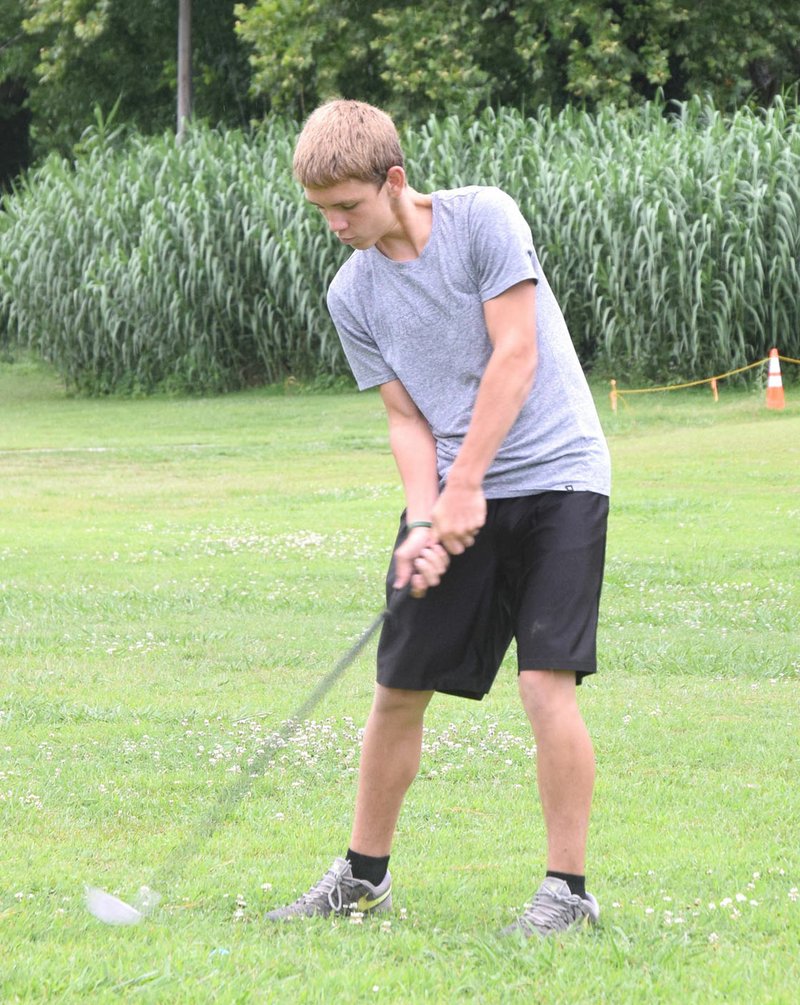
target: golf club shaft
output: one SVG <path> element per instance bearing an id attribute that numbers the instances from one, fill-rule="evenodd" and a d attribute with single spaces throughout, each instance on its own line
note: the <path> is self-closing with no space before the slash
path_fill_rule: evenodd
<path id="1" fill-rule="evenodd" d="M 339 659 L 333 668 L 321 678 L 311 692 L 280 729 L 253 763 L 241 769 L 233 781 L 224 788 L 217 800 L 192 829 L 191 835 L 177 846 L 156 869 L 148 886 L 157 891 L 176 870 L 178 865 L 192 854 L 200 843 L 208 840 L 244 796 L 251 786 L 254 778 L 274 751 L 284 745 L 298 726 L 318 705 L 337 681 L 352 664 L 386 620 L 396 602 L 408 594 L 408 589 L 394 592 L 388 605 L 379 613 L 353 644 Z"/>
<path id="2" fill-rule="evenodd" d="M 310 714 L 337 681 L 351 665 L 366 646 L 376 632 L 382 625 L 389 613 L 390 608 L 386 607 L 363 632 L 350 649 L 342 655 L 336 664 L 317 684 L 309 695 L 296 711 L 290 722 L 295 724 L 301 721 Z"/>

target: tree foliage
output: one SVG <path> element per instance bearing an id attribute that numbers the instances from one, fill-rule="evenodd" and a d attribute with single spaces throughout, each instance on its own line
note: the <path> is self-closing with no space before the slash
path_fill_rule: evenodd
<path id="1" fill-rule="evenodd" d="M 429 0 L 424 4 L 384 0 L 193 0 L 194 107 L 196 116 L 213 124 L 241 125 L 269 110 L 303 117 L 322 99 L 337 95 L 371 100 L 392 110 L 400 121 L 421 120 L 433 113 L 473 115 L 485 107 L 514 106 L 528 111 L 577 104 L 590 109 L 638 104 L 662 91 L 666 98 L 684 100 L 695 94 L 708 94 L 720 109 L 730 109 L 752 98 L 766 106 L 781 89 L 800 78 L 800 5 L 794 0 L 716 0 L 715 4 L 668 0 Z M 178 0 L 0 0 L 0 179 L 28 160 L 29 153 L 71 149 L 100 109 L 104 117 L 117 104 L 117 121 L 149 134 L 174 126 Z"/>
<path id="2" fill-rule="evenodd" d="M 400 115 L 418 118 L 434 111 L 468 114 L 488 105 L 511 104 L 529 108 L 543 104 L 557 108 L 576 101 L 591 109 L 608 104 L 631 105 L 653 97 L 661 89 L 669 98 L 684 99 L 695 93 L 709 93 L 721 108 L 740 104 L 751 95 L 766 105 L 782 87 L 800 78 L 800 6 L 793 0 L 778 0 L 768 6 L 752 0 L 720 0 L 713 4 L 692 4 L 662 0 L 498 0 L 492 4 L 473 0 L 430 0 L 424 5 L 391 0 L 364 3 L 353 0 L 256 0 L 251 5 L 237 4 L 237 32 L 252 50 L 253 92 L 267 99 L 274 109 L 301 116 L 319 101 L 336 94 L 373 100 Z"/>
<path id="3" fill-rule="evenodd" d="M 320 94 L 332 93 L 340 88 L 343 74 L 347 74 L 351 86 L 365 94 L 378 83 L 369 60 L 369 46 L 374 30 L 373 16 L 380 4 L 367 0 L 357 6 L 350 0 L 265 0 L 254 4 L 236 3 L 235 8 L 237 34 L 253 47 L 250 62 L 252 70 L 252 92 L 268 100 L 273 110 L 293 109 L 303 114 L 313 108 Z"/>
<path id="4" fill-rule="evenodd" d="M 36 62 L 36 46 L 22 28 L 20 6 L 12 0 L 0 0 L 0 185 L 4 178 L 12 177 L 20 167 L 28 162 L 30 155 L 29 135 L 31 114 L 26 106 L 32 75 L 32 69 Z"/>
<path id="5" fill-rule="evenodd" d="M 25 102 L 32 116 L 32 136 L 36 149 L 69 148 L 91 122 L 97 105 L 106 113 L 119 100 L 119 119 L 144 132 L 156 132 L 174 123 L 177 68 L 177 0 L 28 0 L 0 0 L 0 25 L 6 38 L 0 70 L 0 82 L 15 80 L 25 85 Z M 209 0 L 193 0 L 193 45 L 195 113 L 215 124 L 242 124 L 254 112 L 252 101 L 248 96 L 250 73 L 246 57 L 233 31 L 233 4 Z"/>

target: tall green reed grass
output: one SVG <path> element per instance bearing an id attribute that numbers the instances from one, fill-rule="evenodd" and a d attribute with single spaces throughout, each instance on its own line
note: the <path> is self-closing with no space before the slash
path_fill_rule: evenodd
<path id="1" fill-rule="evenodd" d="M 800 118 L 797 105 L 779 102 L 765 113 L 744 108 L 730 118 L 698 100 L 672 108 L 669 115 L 658 103 L 625 112 L 608 108 L 592 116 L 571 108 L 554 117 L 546 112 L 527 119 L 513 112 L 487 113 L 467 131 L 454 119 L 427 123 L 415 161 L 434 165 L 433 184 L 468 184 L 476 181 L 503 186 L 517 197 L 532 227 L 542 262 L 560 300 L 583 362 L 633 370 L 657 379 L 672 373 L 697 378 L 759 359 L 775 344 L 795 356 L 800 346 Z"/>
<path id="2" fill-rule="evenodd" d="M 209 392 L 294 377 L 320 380 L 347 372 L 325 305 L 324 292 L 345 253 L 306 206 L 290 171 L 296 124 L 273 119 L 251 134 L 196 128 L 179 148 L 170 137 L 94 143 L 74 163 L 52 156 L 22 181 L 0 212 L 0 339 L 28 345 L 56 364 L 70 386 L 93 393 L 168 388 Z M 741 110 L 729 118 L 698 99 L 669 111 L 657 102 L 633 111 L 604 110 L 593 116 L 574 109 L 528 117 L 511 110 L 489 111 L 468 125 L 453 117 L 430 121 L 403 134 L 412 184 L 421 189 L 471 184 L 497 184 L 516 196 L 533 229 L 537 249 L 563 307 L 583 364 L 657 379 L 709 376 L 762 358 L 774 344 L 788 355 L 800 355 L 800 117 L 796 104 L 778 102 L 768 111 Z"/>
<path id="3" fill-rule="evenodd" d="M 167 136 L 155 140 L 134 136 L 119 148 L 99 145 L 74 165 L 52 156 L 8 199 L 1 222 L 3 311 L 12 337 L 34 348 L 58 367 L 70 385 L 87 391 L 150 390 L 160 386 L 182 390 L 213 391 L 278 380 L 289 374 L 336 373 L 341 367 L 340 351 L 321 296 L 337 268 L 337 257 L 319 223 L 304 209 L 290 170 L 292 133 L 284 124 L 273 124 L 254 137 L 197 128 L 180 148 Z"/>

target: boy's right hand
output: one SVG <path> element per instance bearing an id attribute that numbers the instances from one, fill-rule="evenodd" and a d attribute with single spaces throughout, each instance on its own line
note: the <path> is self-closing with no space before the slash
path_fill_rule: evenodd
<path id="1" fill-rule="evenodd" d="M 474 544 L 477 535 L 486 522 L 487 504 L 481 485 L 472 486 L 463 484 L 454 477 L 450 477 L 435 505 L 432 513 L 433 529 L 440 541 L 451 555 L 459 555 Z"/>
<path id="2" fill-rule="evenodd" d="M 450 555 L 438 541 L 430 528 L 419 527 L 411 530 L 404 541 L 395 551 L 395 572 L 394 589 L 401 589 L 410 581 L 412 597 L 421 598 L 429 588 L 437 586 L 449 566 Z"/>

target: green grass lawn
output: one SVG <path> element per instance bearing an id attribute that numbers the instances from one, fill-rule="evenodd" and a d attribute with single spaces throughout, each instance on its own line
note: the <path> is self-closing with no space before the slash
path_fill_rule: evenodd
<path id="1" fill-rule="evenodd" d="M 0 803 L 0 1002 L 288 1002 L 795 1003 L 800 975 L 800 388 L 788 388 L 784 413 L 767 412 L 760 393 L 723 388 L 717 405 L 706 390 L 640 397 L 612 416 L 604 385 L 595 389 L 613 457 L 615 481 L 600 643 L 601 672 L 581 689 L 582 708 L 594 738 L 598 764 L 588 879 L 603 912 L 594 932 L 523 944 L 497 938 L 540 880 L 544 840 L 535 789 L 535 749 L 519 704 L 511 660 L 482 704 L 439 696 L 429 711 L 421 773 L 404 807 L 393 855 L 396 909 L 390 920 L 266 926 L 261 914 L 306 889 L 347 846 L 360 735 L 373 687 L 371 649 L 287 743 L 275 732 L 381 608 L 384 569 L 402 502 L 378 395 L 246 393 L 213 399 L 84 400 L 67 398 L 46 368 L 20 362 L 0 364 Z M 83 885 L 90 882 L 130 899 L 149 881 L 165 896 L 159 911 L 137 928 L 107 929 L 83 910 Z"/>

